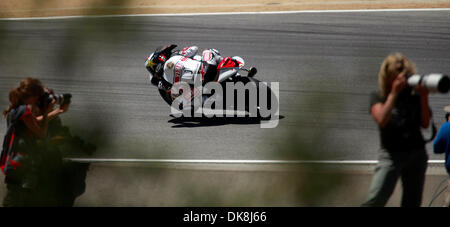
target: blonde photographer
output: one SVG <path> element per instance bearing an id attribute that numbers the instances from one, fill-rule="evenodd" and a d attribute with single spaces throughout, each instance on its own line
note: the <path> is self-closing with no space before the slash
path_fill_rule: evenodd
<path id="1" fill-rule="evenodd" d="M 378 161 L 372 181 L 367 199 L 362 205 L 365 206 L 385 206 L 395 188 L 398 178 L 402 180 L 403 192 L 401 202 L 401 206 L 406 207 L 417 207 L 421 205 L 423 188 L 427 166 L 428 156 L 425 149 L 425 141 L 421 132 L 421 128 L 426 128 L 430 125 L 431 111 L 428 102 L 428 91 L 424 88 L 420 86 L 413 88 L 407 85 L 407 76 L 415 73 L 415 68 L 413 63 L 400 53 L 395 53 L 387 56 L 382 63 L 378 74 L 379 86 L 380 91 L 371 94 L 370 107 L 370 113 L 377 124 L 379 129 L 380 141 L 381 147 L 379 153 Z"/>

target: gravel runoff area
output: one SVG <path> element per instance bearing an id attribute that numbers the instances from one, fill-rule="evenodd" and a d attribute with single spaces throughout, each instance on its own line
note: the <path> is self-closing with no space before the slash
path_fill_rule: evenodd
<path id="1" fill-rule="evenodd" d="M 229 12 L 248 12 L 271 11 L 323 10 L 344 10 L 367 9 L 394 9 L 417 8 L 450 8 L 450 0 L 431 0 L 427 1 L 423 0 L 234 0 L 220 1 L 198 0 L 172 0 L 160 1 L 138 0 L 67 0 L 63 1 L 55 0 L 6 0 L 0 2 L 0 18 L 35 17 L 64 16 L 87 15 L 139 14 L 160 14 L 183 13 L 206 13 Z"/>

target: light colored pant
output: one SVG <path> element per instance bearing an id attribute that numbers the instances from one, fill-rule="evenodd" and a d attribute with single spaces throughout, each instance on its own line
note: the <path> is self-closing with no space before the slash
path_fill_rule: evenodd
<path id="1" fill-rule="evenodd" d="M 361 206 L 385 206 L 393 192 L 397 183 L 399 177 L 402 181 L 403 191 L 401 203 L 401 207 L 420 207 L 422 200 L 422 196 L 425 178 L 425 174 L 427 167 L 428 156 L 425 149 L 416 150 L 408 152 L 403 152 L 391 153 L 384 149 L 381 148 L 378 161 L 372 181 L 367 199 Z"/>

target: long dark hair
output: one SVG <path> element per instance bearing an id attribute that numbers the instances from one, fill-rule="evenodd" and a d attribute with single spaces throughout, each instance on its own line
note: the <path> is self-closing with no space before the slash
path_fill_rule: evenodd
<path id="1" fill-rule="evenodd" d="M 15 108 L 16 108 L 21 105 L 24 104 L 24 100 L 30 97 L 36 96 L 39 97 L 43 95 L 45 91 L 43 86 L 41 82 L 37 79 L 31 78 L 25 78 L 25 79 L 21 81 L 18 87 L 12 89 L 9 93 L 9 99 L 10 103 L 9 107 L 5 110 L 4 109 L 3 114 L 5 117 L 8 113 L 8 112 Z"/>

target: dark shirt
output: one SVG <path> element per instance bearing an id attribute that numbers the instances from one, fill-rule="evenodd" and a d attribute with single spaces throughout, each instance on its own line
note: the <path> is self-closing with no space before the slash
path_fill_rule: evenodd
<path id="1" fill-rule="evenodd" d="M 425 142 L 421 132 L 421 119 L 420 115 L 421 111 L 420 104 L 420 96 L 412 92 L 410 88 L 405 88 L 397 97 L 392 113 L 388 122 L 383 128 L 379 127 L 381 147 L 388 150 L 390 152 L 406 152 L 418 149 L 424 149 L 425 145 Z M 372 92 L 370 98 L 370 107 L 369 112 L 373 105 L 377 103 L 384 103 L 387 99 L 380 97 L 380 92 Z"/>

